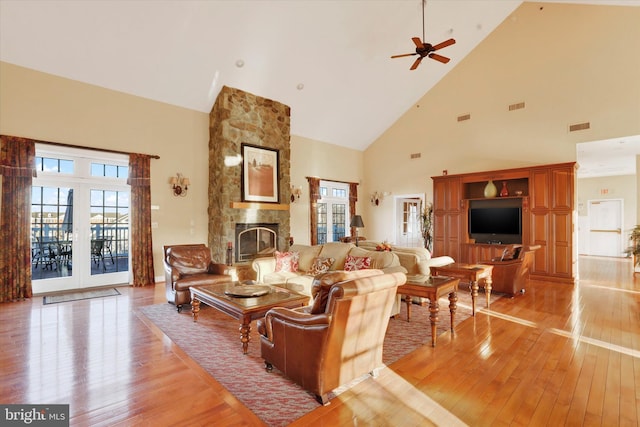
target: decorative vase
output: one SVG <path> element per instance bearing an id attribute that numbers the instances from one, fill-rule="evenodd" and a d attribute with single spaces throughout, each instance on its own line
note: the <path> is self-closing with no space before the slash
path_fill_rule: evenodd
<path id="1" fill-rule="evenodd" d="M 507 182 L 505 181 L 503 181 L 502 190 L 501 188 L 500 195 L 501 197 L 505 197 L 509 195 L 509 193 L 507 187 Z"/>
<path id="2" fill-rule="evenodd" d="M 484 197 L 487 198 L 491 198 L 496 197 L 497 193 L 497 188 L 491 179 L 490 179 L 484 189 Z"/>

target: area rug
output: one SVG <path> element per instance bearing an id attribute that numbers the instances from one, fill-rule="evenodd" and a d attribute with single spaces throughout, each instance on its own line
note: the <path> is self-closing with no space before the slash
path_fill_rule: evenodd
<path id="1" fill-rule="evenodd" d="M 43 297 L 43 305 L 51 304 L 88 299 L 120 295 L 120 292 L 115 288 L 109 288 L 107 289 L 100 289 L 81 291 L 70 292 L 61 294 L 49 295 Z"/>
<path id="2" fill-rule="evenodd" d="M 248 354 L 243 356 L 240 341 L 239 322 L 213 308 L 202 305 L 197 324 L 193 322 L 190 312 L 177 313 L 173 305 L 166 303 L 139 308 L 141 312 L 204 369 L 269 426 L 285 426 L 320 406 L 314 396 L 286 378 L 276 368 L 270 374 L 264 370 L 264 362 L 260 355 L 260 342 L 256 327 L 256 321 L 252 323 Z M 402 303 L 401 315 L 390 321 L 384 343 L 383 362 L 388 365 L 421 346 L 431 344 L 431 337 L 428 306 L 412 305 L 410 322 L 406 322 L 406 304 Z M 439 336 L 450 332 L 449 301 L 443 297 L 439 302 L 440 312 L 437 332 Z M 455 325 L 471 317 L 471 299 L 468 292 L 460 292 Z M 482 294 L 478 301 L 477 309 L 484 307 L 485 298 Z M 492 295 L 492 301 L 500 297 Z M 346 388 L 341 387 L 337 394 Z"/>

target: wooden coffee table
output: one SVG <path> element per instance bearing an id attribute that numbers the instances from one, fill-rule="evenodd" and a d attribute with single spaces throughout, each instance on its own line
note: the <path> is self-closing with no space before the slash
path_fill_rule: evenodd
<path id="1" fill-rule="evenodd" d="M 293 308 L 308 305 L 309 296 L 301 294 L 274 286 L 270 286 L 270 291 L 266 295 L 254 297 L 237 297 L 228 295 L 224 293 L 232 288 L 238 283 L 231 282 L 218 284 L 194 287 L 190 287 L 193 319 L 197 323 L 200 307 L 200 303 L 204 303 L 236 319 L 241 321 L 240 331 L 243 354 L 247 354 L 252 321 L 265 316 L 266 312 L 273 307 L 280 307 Z"/>
<path id="2" fill-rule="evenodd" d="M 487 307 L 490 308 L 490 299 L 492 279 L 491 280 L 493 265 L 456 263 L 452 263 L 439 267 L 430 267 L 431 274 L 435 276 L 446 276 L 455 277 L 470 283 L 472 302 L 472 315 L 475 316 L 476 298 L 478 296 L 479 282 L 483 280 L 486 297 Z"/>
<path id="3" fill-rule="evenodd" d="M 447 294 L 449 295 L 449 304 L 451 324 L 451 332 L 454 333 L 454 326 L 455 314 L 457 307 L 457 290 L 460 279 L 451 277 L 438 277 L 416 276 L 407 275 L 407 282 L 397 288 L 397 294 L 405 295 L 405 301 L 407 305 L 407 321 L 410 321 L 411 313 L 412 297 L 421 297 L 429 299 L 430 320 L 432 337 L 432 346 L 436 347 L 437 331 L 436 333 L 438 318 L 439 306 L 438 302 L 439 298 Z"/>

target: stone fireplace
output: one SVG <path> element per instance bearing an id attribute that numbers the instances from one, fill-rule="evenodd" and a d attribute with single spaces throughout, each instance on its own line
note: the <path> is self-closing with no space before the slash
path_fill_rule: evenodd
<path id="1" fill-rule="evenodd" d="M 290 108 L 286 105 L 233 88 L 223 86 L 210 114 L 208 216 L 208 244 L 211 249 L 213 259 L 218 262 L 225 262 L 227 245 L 231 242 L 234 248 L 234 261 L 247 262 L 258 254 L 271 253 L 275 250 L 287 250 L 290 231 L 289 200 L 290 196 Z M 242 200 L 242 163 L 234 164 L 228 161 L 241 153 L 243 143 L 278 150 L 279 166 L 279 203 L 247 203 Z M 266 242 L 272 247 L 268 250 L 264 248 Z"/>

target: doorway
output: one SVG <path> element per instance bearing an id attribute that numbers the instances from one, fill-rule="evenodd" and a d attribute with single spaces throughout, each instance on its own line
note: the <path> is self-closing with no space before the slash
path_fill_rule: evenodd
<path id="1" fill-rule="evenodd" d="M 421 196 L 414 196 L 408 195 L 406 196 L 400 196 L 396 198 L 395 208 L 396 214 L 396 237 L 395 239 L 396 245 L 406 247 L 417 247 L 424 246 L 424 240 L 422 235 L 421 222 L 421 214 L 423 210 L 423 200 Z"/>
<path id="2" fill-rule="evenodd" d="M 69 290 L 129 282 L 129 233 L 130 189 L 126 182 L 128 174 L 128 156 L 105 153 L 105 154 L 69 148 L 57 148 L 53 150 L 46 146 L 36 145 L 36 168 L 39 176 L 33 179 L 31 211 L 32 273 L 32 285 L 35 294 L 57 291 Z"/>
<path id="3" fill-rule="evenodd" d="M 622 256 L 624 250 L 622 234 L 623 214 L 623 199 L 604 199 L 602 200 L 589 200 L 588 203 L 588 253 L 589 255 L 618 257 Z"/>

